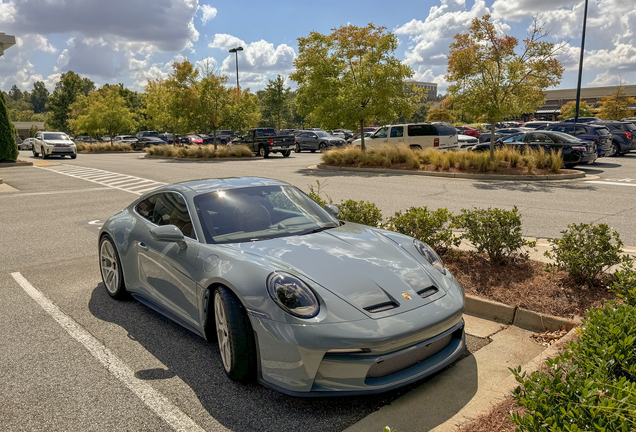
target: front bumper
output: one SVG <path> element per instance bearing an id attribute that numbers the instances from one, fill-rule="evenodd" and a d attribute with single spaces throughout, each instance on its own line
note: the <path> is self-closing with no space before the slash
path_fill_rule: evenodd
<path id="1" fill-rule="evenodd" d="M 71 147 L 72 146 L 42 146 L 42 150 L 46 152 L 47 155 L 54 155 L 52 156 L 61 155 L 77 155 L 77 150 L 75 146 Z"/>
<path id="2" fill-rule="evenodd" d="M 450 292 L 435 302 L 416 309 L 386 318 L 320 325 L 292 325 L 250 315 L 257 341 L 259 365 L 258 372 L 259 380 L 262 384 L 289 395 L 307 397 L 364 394 L 385 392 L 418 381 L 450 365 L 465 352 L 465 339 L 463 315 L 463 298 Z M 363 348 L 366 352 L 352 353 L 327 353 L 330 349 Z"/>

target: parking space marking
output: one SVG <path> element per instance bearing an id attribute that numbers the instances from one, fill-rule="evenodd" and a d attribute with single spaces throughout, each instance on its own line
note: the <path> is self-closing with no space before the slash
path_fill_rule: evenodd
<path id="1" fill-rule="evenodd" d="M 617 182 L 605 181 L 587 181 L 584 183 L 602 184 L 607 185 L 626 186 L 632 186 L 632 187 L 636 186 L 636 184 L 632 183 Z"/>
<path id="2" fill-rule="evenodd" d="M 72 165 L 66 165 L 62 164 L 54 167 L 37 167 L 37 168 L 88 181 L 112 188 L 139 195 L 166 184 L 165 183 L 133 176 L 103 170 Z"/>
<path id="3" fill-rule="evenodd" d="M 28 282 L 18 271 L 10 274 L 24 291 L 44 309 L 69 335 L 80 343 L 116 378 L 120 381 L 138 397 L 153 411 L 163 419 L 176 431 L 183 431 L 204 432 L 202 428 L 163 395 L 142 380 L 136 377 L 133 371 L 105 346 Z M 215 420 L 213 430 L 223 431 L 228 430 Z"/>

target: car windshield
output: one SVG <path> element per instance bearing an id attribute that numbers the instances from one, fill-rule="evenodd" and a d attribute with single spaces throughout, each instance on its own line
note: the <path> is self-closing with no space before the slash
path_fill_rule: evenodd
<path id="1" fill-rule="evenodd" d="M 315 134 L 319 137 L 329 137 L 330 135 L 328 133 L 320 131 L 316 131 Z"/>
<path id="2" fill-rule="evenodd" d="M 289 186 L 260 186 L 245 188 L 224 190 L 199 195 L 194 198 L 194 203 L 207 244 L 233 243 L 264 240 L 273 238 L 303 235 L 339 226 L 339 222 L 311 199 L 295 187 Z"/>
<path id="3" fill-rule="evenodd" d="M 43 135 L 43 139 L 46 140 L 69 140 L 69 138 L 66 134 L 62 133 L 44 133 Z"/>
<path id="4" fill-rule="evenodd" d="M 557 138 L 561 141 L 569 143 L 580 143 L 581 141 L 573 136 L 563 132 L 562 132 L 555 131 L 550 134 L 551 135 Z"/>

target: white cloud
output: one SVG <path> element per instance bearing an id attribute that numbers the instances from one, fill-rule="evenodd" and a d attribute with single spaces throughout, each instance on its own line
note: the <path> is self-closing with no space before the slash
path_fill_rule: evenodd
<path id="1" fill-rule="evenodd" d="M 628 83 L 619 75 L 613 74 L 608 71 L 601 73 L 597 74 L 595 78 L 586 85 L 591 86 L 617 86 L 620 84 L 624 85 Z"/>
<path id="2" fill-rule="evenodd" d="M 217 14 L 217 9 L 206 4 L 204 4 L 199 6 L 199 8 L 202 12 L 202 16 L 201 19 L 203 24 L 205 25 L 209 20 L 214 19 Z"/>
<path id="3" fill-rule="evenodd" d="M 11 23 L 15 21 L 16 10 L 14 5 L 11 1 L 7 2 L 0 0 L 0 24 Z"/>
<path id="4" fill-rule="evenodd" d="M 212 42 L 207 45 L 211 48 L 215 48 L 224 50 L 228 50 L 232 48 L 245 45 L 245 42 L 238 38 L 234 36 L 227 34 L 215 34 Z"/>
<path id="5" fill-rule="evenodd" d="M 573 0 L 496 0 L 492 6 L 492 18 L 510 21 L 520 21 L 543 11 L 553 10 L 557 7 L 566 6 L 575 3 Z"/>

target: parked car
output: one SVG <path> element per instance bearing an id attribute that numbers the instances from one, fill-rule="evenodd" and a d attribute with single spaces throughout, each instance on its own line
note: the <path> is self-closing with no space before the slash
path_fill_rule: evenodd
<path id="1" fill-rule="evenodd" d="M 94 143 L 100 142 L 100 140 L 95 138 L 91 136 L 76 136 L 74 139 L 75 142 L 79 142 Z"/>
<path id="2" fill-rule="evenodd" d="M 18 149 L 21 150 L 32 150 L 33 148 L 33 144 L 34 138 L 28 138 L 18 144 Z"/>
<path id="3" fill-rule="evenodd" d="M 135 136 L 136 138 L 145 137 L 154 137 L 161 138 L 158 132 L 154 131 L 139 131 Z"/>
<path id="4" fill-rule="evenodd" d="M 105 221 L 98 235 L 99 266 L 106 294 L 115 299 L 132 297 L 208 341 L 218 342 L 222 367 L 229 378 L 238 381 L 256 380 L 281 392 L 297 396 L 339 396 L 388 391 L 415 382 L 446 368 L 465 353 L 464 290 L 429 245 L 406 235 L 336 219 L 339 210 L 330 204 L 323 208 L 291 184 L 264 178 L 228 178 L 200 180 L 166 185 L 145 194 Z"/>
<path id="5" fill-rule="evenodd" d="M 458 134 L 465 135 L 477 138 L 481 138 L 480 137 L 482 133 L 480 130 L 466 126 L 460 126 L 456 127 Z"/>
<path id="6" fill-rule="evenodd" d="M 231 142 L 237 136 L 230 130 L 217 130 L 216 133 L 217 140 L 217 144 L 225 145 Z"/>
<path id="7" fill-rule="evenodd" d="M 338 129 L 331 132 L 331 135 L 335 137 L 344 139 L 346 141 L 354 135 L 348 130 L 342 129 Z"/>
<path id="8" fill-rule="evenodd" d="M 571 168 L 579 164 L 594 162 L 597 158 L 596 145 L 592 142 L 562 132 L 548 131 L 539 130 L 541 131 L 524 132 L 512 135 L 499 140 L 495 145 L 496 148 L 501 148 L 505 146 L 510 146 L 521 150 L 528 148 L 537 149 L 541 147 L 547 151 L 562 152 L 564 167 Z M 489 151 L 489 147 L 490 143 L 481 143 L 469 149 L 472 151 Z"/>
<path id="9" fill-rule="evenodd" d="M 33 142 L 32 150 L 34 158 L 41 155 L 44 160 L 52 156 L 57 156 L 64 157 L 68 155 L 74 160 L 77 156 L 77 150 L 75 142 L 65 133 L 61 132 L 38 131 L 35 136 Z"/>
<path id="10" fill-rule="evenodd" d="M 140 137 L 133 143 L 131 145 L 134 150 L 142 150 L 151 146 L 164 145 L 167 143 L 160 138 L 156 137 Z"/>
<path id="11" fill-rule="evenodd" d="M 595 126 L 591 124 L 583 123 L 552 123 L 537 129 L 541 130 L 557 131 L 569 134 L 583 140 L 593 141 L 596 145 L 598 156 L 599 157 L 611 156 L 612 148 L 612 136 L 608 128 L 604 126 Z"/>
<path id="12" fill-rule="evenodd" d="M 359 139 L 359 134 L 354 134 L 347 140 L 346 140 L 349 144 L 353 142 L 354 140 Z M 364 132 L 364 135 L 365 139 L 371 136 L 375 132 Z"/>
<path id="13" fill-rule="evenodd" d="M 579 117 L 578 119 L 578 123 L 589 123 L 603 121 L 603 120 L 597 117 Z M 565 120 L 562 121 L 565 123 L 574 123 L 575 118 L 569 118 Z"/>
<path id="14" fill-rule="evenodd" d="M 119 135 L 114 137 L 113 141 L 114 143 L 127 144 L 132 145 L 137 142 L 137 138 L 133 136 L 127 135 Z"/>
<path id="15" fill-rule="evenodd" d="M 604 126 L 608 128 L 612 136 L 612 147 L 610 151 L 612 156 L 621 156 L 627 154 L 632 150 L 636 150 L 636 136 L 633 135 L 636 133 L 636 126 L 632 123 L 627 121 L 623 122 L 613 121 L 602 121 L 600 122 L 589 123 L 592 125 Z"/>
<path id="16" fill-rule="evenodd" d="M 171 133 L 162 133 L 164 134 L 160 134 L 159 138 L 160 138 L 169 144 L 174 144 L 175 142 L 175 134 Z M 179 143 L 181 136 L 178 134 L 176 134 L 176 142 Z"/>
<path id="17" fill-rule="evenodd" d="M 425 123 L 404 124 L 384 126 L 379 129 L 365 141 L 365 145 L 369 148 L 379 147 L 384 144 L 398 144 L 403 143 L 408 145 L 413 149 L 438 148 L 442 150 L 447 149 L 455 149 L 458 145 L 457 132 L 454 127 L 444 123 L 434 123 L 429 122 Z M 361 140 L 357 139 L 352 142 L 352 145 L 357 146 L 361 145 Z"/>
<path id="18" fill-rule="evenodd" d="M 200 136 L 192 134 L 187 134 L 189 135 L 183 136 L 181 137 L 179 141 L 181 144 L 196 145 L 200 145 L 204 144 L 203 140 Z"/>
<path id="19" fill-rule="evenodd" d="M 294 135 L 277 135 L 273 128 L 256 128 L 247 131 L 244 135 L 233 140 L 231 143 L 245 145 L 263 158 L 268 158 L 271 153 L 280 153 L 285 157 L 289 157 L 296 144 Z"/>
<path id="20" fill-rule="evenodd" d="M 304 150 L 308 150 L 313 153 L 317 150 L 324 151 L 333 147 L 340 147 L 344 146 L 346 142 L 343 138 L 333 136 L 323 131 L 302 131 L 295 136 L 296 144 L 294 150 L 297 154 L 298 153 Z"/>
<path id="21" fill-rule="evenodd" d="M 557 122 L 551 121 L 531 121 L 524 123 L 523 127 L 525 128 L 532 129 L 536 129 L 540 127 L 546 126 L 551 124 L 555 124 Z"/>
<path id="22" fill-rule="evenodd" d="M 457 135 L 458 141 L 458 143 L 457 150 L 461 151 L 465 151 L 469 148 L 473 147 L 479 143 L 479 139 L 473 136 L 459 134 Z"/>

